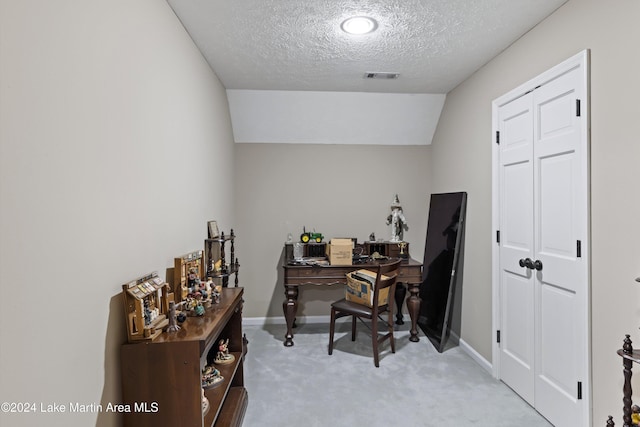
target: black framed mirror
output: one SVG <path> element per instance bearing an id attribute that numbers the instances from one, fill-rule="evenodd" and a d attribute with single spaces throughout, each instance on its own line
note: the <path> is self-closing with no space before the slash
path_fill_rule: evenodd
<path id="1" fill-rule="evenodd" d="M 423 266 L 423 272 L 419 295 L 422 301 L 418 321 L 420 327 L 438 351 L 443 351 L 451 334 L 451 325 L 456 323 L 454 312 L 460 314 L 459 302 L 461 295 L 461 282 L 463 262 L 464 222 L 466 211 L 467 193 L 463 192 L 431 194 Z"/>

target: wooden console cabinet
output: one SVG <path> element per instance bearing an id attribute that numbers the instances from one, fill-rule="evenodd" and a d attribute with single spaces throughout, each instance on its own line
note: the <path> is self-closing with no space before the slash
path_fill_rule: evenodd
<path id="1" fill-rule="evenodd" d="M 247 349 L 247 343 L 242 333 L 243 287 L 222 288 L 221 302 L 208 308 L 202 317 L 188 317 L 178 332 L 164 332 L 151 342 L 124 344 L 121 350 L 123 406 L 125 404 L 124 427 L 178 426 L 182 427 L 241 426 L 248 402 L 248 397 L 243 378 L 243 362 Z M 224 378 L 221 383 L 204 391 L 209 403 L 207 409 L 202 406 L 202 368 L 213 363 L 220 339 L 229 339 L 228 350 L 236 357 L 233 363 L 215 366 Z"/>

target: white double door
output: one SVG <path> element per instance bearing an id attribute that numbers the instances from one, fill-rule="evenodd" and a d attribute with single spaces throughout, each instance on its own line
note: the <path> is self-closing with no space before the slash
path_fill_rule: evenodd
<path id="1" fill-rule="evenodd" d="M 555 70 L 557 75 L 547 73 L 534 89 L 506 103 L 494 102 L 494 123 L 498 147 L 498 277 L 497 316 L 499 340 L 497 344 L 498 377 L 557 427 L 589 425 L 589 325 L 588 212 L 588 149 L 586 59 L 584 54 L 584 64 L 571 62 Z"/>

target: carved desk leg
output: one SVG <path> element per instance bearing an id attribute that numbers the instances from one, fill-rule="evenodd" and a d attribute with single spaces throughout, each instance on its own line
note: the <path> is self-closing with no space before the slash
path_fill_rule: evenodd
<path id="1" fill-rule="evenodd" d="M 632 391 L 631 382 L 633 361 L 623 357 L 623 372 L 624 376 L 623 397 L 623 427 L 631 427 L 632 425 L 631 411 L 632 401 Z M 633 353 L 632 342 L 630 339 L 630 335 L 626 334 L 623 343 L 623 353 L 629 355 Z"/>
<path id="2" fill-rule="evenodd" d="M 297 312 L 298 302 L 297 303 L 298 295 L 298 286 L 286 285 L 285 283 L 285 295 L 286 297 L 283 303 L 283 307 L 284 315 L 286 320 L 287 328 L 287 332 L 285 336 L 284 346 L 293 346 L 293 330 L 295 318 Z"/>
<path id="3" fill-rule="evenodd" d="M 407 308 L 409 312 L 411 320 L 410 341 L 415 342 L 419 341 L 417 326 L 417 321 L 419 314 L 420 306 L 421 302 L 419 296 L 419 284 L 409 283 L 408 287 L 410 295 L 407 301 Z"/>

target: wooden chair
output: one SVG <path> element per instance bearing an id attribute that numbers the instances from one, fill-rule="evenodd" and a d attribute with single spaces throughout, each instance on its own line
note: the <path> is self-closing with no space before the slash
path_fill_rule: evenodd
<path id="1" fill-rule="evenodd" d="M 330 339 L 328 352 L 329 356 L 333 353 L 333 349 L 335 326 L 336 319 L 347 316 L 352 316 L 352 341 L 355 341 L 356 335 L 356 319 L 360 319 L 364 324 L 364 318 L 370 320 L 371 326 L 374 361 L 375 366 L 379 368 L 379 345 L 389 338 L 392 353 L 395 353 L 395 344 L 393 332 L 393 311 L 395 290 L 397 277 L 399 273 L 400 259 L 386 264 L 381 264 L 376 268 L 366 268 L 373 271 L 377 271 L 373 300 L 373 307 L 370 307 L 342 299 L 331 304 Z M 387 304 L 383 305 L 378 304 L 379 299 L 378 296 L 381 291 L 387 288 L 389 289 Z M 378 322 L 379 320 L 386 325 L 387 333 L 381 336 L 378 333 Z M 386 321 L 380 316 L 385 313 L 389 314 Z"/>

